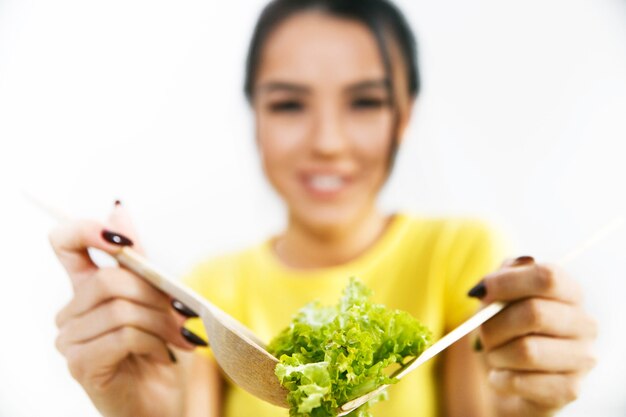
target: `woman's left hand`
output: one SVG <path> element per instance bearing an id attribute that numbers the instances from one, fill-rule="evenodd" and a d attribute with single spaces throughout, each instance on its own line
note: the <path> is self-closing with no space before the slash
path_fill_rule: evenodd
<path id="1" fill-rule="evenodd" d="M 488 381 L 497 392 L 507 415 L 540 416 L 550 416 L 578 397 L 580 379 L 594 366 L 596 361 L 590 349 L 597 332 L 596 323 L 582 307 L 582 292 L 580 286 L 562 270 L 550 265 L 537 264 L 532 257 L 525 256 L 504 263 L 500 270 L 486 276 L 470 293 L 486 303 L 497 301 L 510 302 L 507 307 L 480 328 L 480 338 L 489 370 Z"/>

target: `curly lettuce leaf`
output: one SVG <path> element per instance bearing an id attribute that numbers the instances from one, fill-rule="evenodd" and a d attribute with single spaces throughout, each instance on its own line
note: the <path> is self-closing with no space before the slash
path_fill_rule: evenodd
<path id="1" fill-rule="evenodd" d="M 268 350 L 279 359 L 275 372 L 281 383 L 289 391 L 290 417 L 327 417 L 336 416 L 338 407 L 348 401 L 372 390 L 380 385 L 395 383 L 385 372 L 391 364 L 405 364 L 405 359 L 419 356 L 431 342 L 431 332 L 407 312 L 388 309 L 382 305 L 370 302 L 371 291 L 361 282 L 352 278 L 337 306 L 322 306 L 317 302 L 309 303 L 298 312 L 289 326 L 270 342 Z M 372 417 L 368 410 L 374 402 L 386 399 L 386 392 L 349 414 L 358 417 Z"/>

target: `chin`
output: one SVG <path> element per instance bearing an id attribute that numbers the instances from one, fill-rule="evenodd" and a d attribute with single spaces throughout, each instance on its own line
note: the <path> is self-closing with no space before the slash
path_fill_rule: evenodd
<path id="1" fill-rule="evenodd" d="M 351 226 L 361 213 L 360 207 L 352 205 L 346 206 L 327 205 L 314 207 L 308 206 L 302 210 L 294 210 L 292 213 L 296 218 L 313 232 L 321 234 L 333 234 L 336 232 L 340 232 Z"/>

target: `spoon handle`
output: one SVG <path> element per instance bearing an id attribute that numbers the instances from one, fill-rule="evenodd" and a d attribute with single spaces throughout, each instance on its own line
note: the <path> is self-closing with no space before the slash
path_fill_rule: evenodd
<path id="1" fill-rule="evenodd" d="M 181 302 L 199 314 L 208 307 L 213 310 L 215 307 L 206 300 L 200 298 L 198 294 L 189 290 L 164 272 L 158 269 L 154 264 L 134 250 L 129 247 L 124 247 L 120 252 L 114 255 L 115 259 L 122 265 L 145 279 L 153 285 Z"/>

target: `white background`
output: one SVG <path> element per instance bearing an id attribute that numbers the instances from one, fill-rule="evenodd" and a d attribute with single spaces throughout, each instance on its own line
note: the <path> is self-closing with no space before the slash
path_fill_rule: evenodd
<path id="1" fill-rule="evenodd" d="M 70 285 L 48 246 L 47 233 L 54 222 L 22 200 L 20 190 L 28 190 L 78 216 L 103 218 L 118 197 L 133 213 L 150 256 L 162 266 L 179 275 L 201 258 L 254 243 L 280 228 L 284 211 L 261 176 L 254 143 L 252 121 L 242 95 L 243 61 L 252 25 L 264 1 L 167 1 L 0 0 L 0 417 L 85 417 L 97 415 L 54 348 L 54 315 L 71 297 Z M 427 1 L 404 0 L 399 3 L 418 32 L 424 89 L 395 173 L 384 194 L 384 206 L 428 213 L 480 215 L 500 225 L 514 244 L 515 254 L 531 254 L 542 260 L 555 260 L 614 217 L 626 214 L 626 167 L 626 2 L 617 0 Z M 568 266 L 586 288 L 588 309 L 600 320 L 599 364 L 587 379 L 582 397 L 565 411 L 564 416 L 626 416 L 626 341 L 624 321 L 626 314 L 626 242 L 624 228 Z"/>

